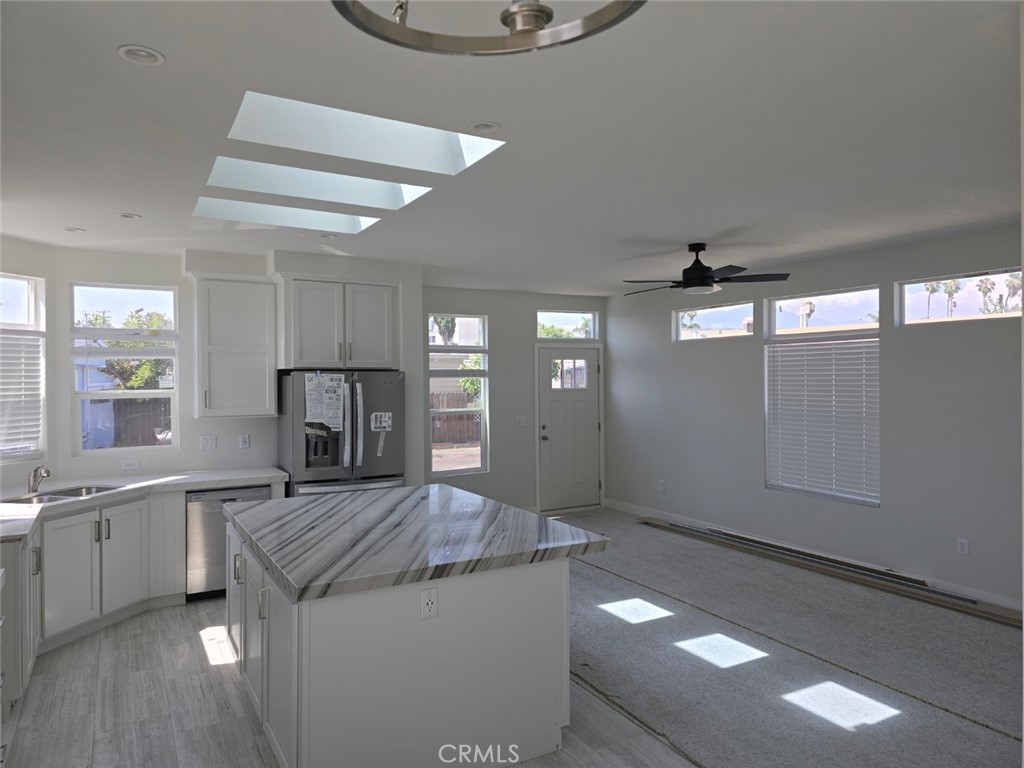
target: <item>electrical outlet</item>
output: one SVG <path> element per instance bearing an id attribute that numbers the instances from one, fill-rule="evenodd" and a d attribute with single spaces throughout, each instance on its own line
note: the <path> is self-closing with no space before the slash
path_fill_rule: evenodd
<path id="1" fill-rule="evenodd" d="M 433 587 L 421 590 L 421 619 L 426 619 L 438 616 L 438 587 Z"/>
<path id="2" fill-rule="evenodd" d="M 121 463 L 121 470 L 124 471 L 138 470 L 140 468 L 140 464 L 139 460 L 135 459 L 128 460 L 123 460 Z"/>
<path id="3" fill-rule="evenodd" d="M 249 449 L 251 444 L 250 441 L 250 433 L 239 434 L 239 449 Z"/>
<path id="4" fill-rule="evenodd" d="M 204 435 L 199 438 L 200 442 L 199 447 L 200 450 L 215 450 L 217 446 L 216 443 L 216 435 Z"/>
<path id="5" fill-rule="evenodd" d="M 665 481 L 663 480 L 659 480 L 658 483 L 658 490 L 660 493 L 664 493 L 665 489 Z"/>
<path id="6" fill-rule="evenodd" d="M 959 538 L 957 541 L 957 554 L 965 556 L 969 555 L 968 540 L 964 538 Z"/>

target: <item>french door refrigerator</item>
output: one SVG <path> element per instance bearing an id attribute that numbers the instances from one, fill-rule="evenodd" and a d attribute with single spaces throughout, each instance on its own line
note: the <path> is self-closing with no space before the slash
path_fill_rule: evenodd
<path id="1" fill-rule="evenodd" d="M 280 372 L 279 396 L 278 466 L 290 475 L 285 494 L 291 496 L 403 485 L 405 466 L 405 443 L 404 424 L 405 410 L 404 371 L 291 370 Z"/>

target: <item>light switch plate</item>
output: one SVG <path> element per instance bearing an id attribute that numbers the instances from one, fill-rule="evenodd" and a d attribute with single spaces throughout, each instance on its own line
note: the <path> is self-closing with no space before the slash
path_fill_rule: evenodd
<path id="1" fill-rule="evenodd" d="M 199 450 L 216 450 L 216 435 L 204 435 L 200 437 L 200 441 Z"/>

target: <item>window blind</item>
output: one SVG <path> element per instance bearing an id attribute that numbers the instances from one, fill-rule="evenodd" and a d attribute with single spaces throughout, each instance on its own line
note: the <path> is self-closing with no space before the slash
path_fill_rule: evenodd
<path id="1" fill-rule="evenodd" d="M 44 384 L 44 368 L 43 339 L 40 334 L 5 332 L 0 333 L 0 455 L 40 453 L 41 449 Z"/>
<path id="2" fill-rule="evenodd" d="M 766 482 L 769 487 L 795 489 L 875 505 L 879 504 L 879 375 L 878 338 L 866 339 L 770 344 L 766 346 Z"/>

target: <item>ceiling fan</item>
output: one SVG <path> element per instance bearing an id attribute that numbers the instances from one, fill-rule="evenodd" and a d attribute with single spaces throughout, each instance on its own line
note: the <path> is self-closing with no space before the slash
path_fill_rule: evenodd
<path id="1" fill-rule="evenodd" d="M 747 275 L 739 275 L 748 268 L 731 265 L 713 269 L 700 261 L 700 254 L 707 250 L 707 244 L 698 242 L 688 244 L 688 251 L 695 256 L 693 263 L 682 271 L 682 280 L 625 280 L 626 283 L 668 283 L 670 284 L 629 292 L 625 296 L 667 288 L 680 288 L 684 294 L 706 294 L 722 290 L 718 283 L 725 283 L 781 281 L 788 279 L 790 273 L 766 273 Z"/>

